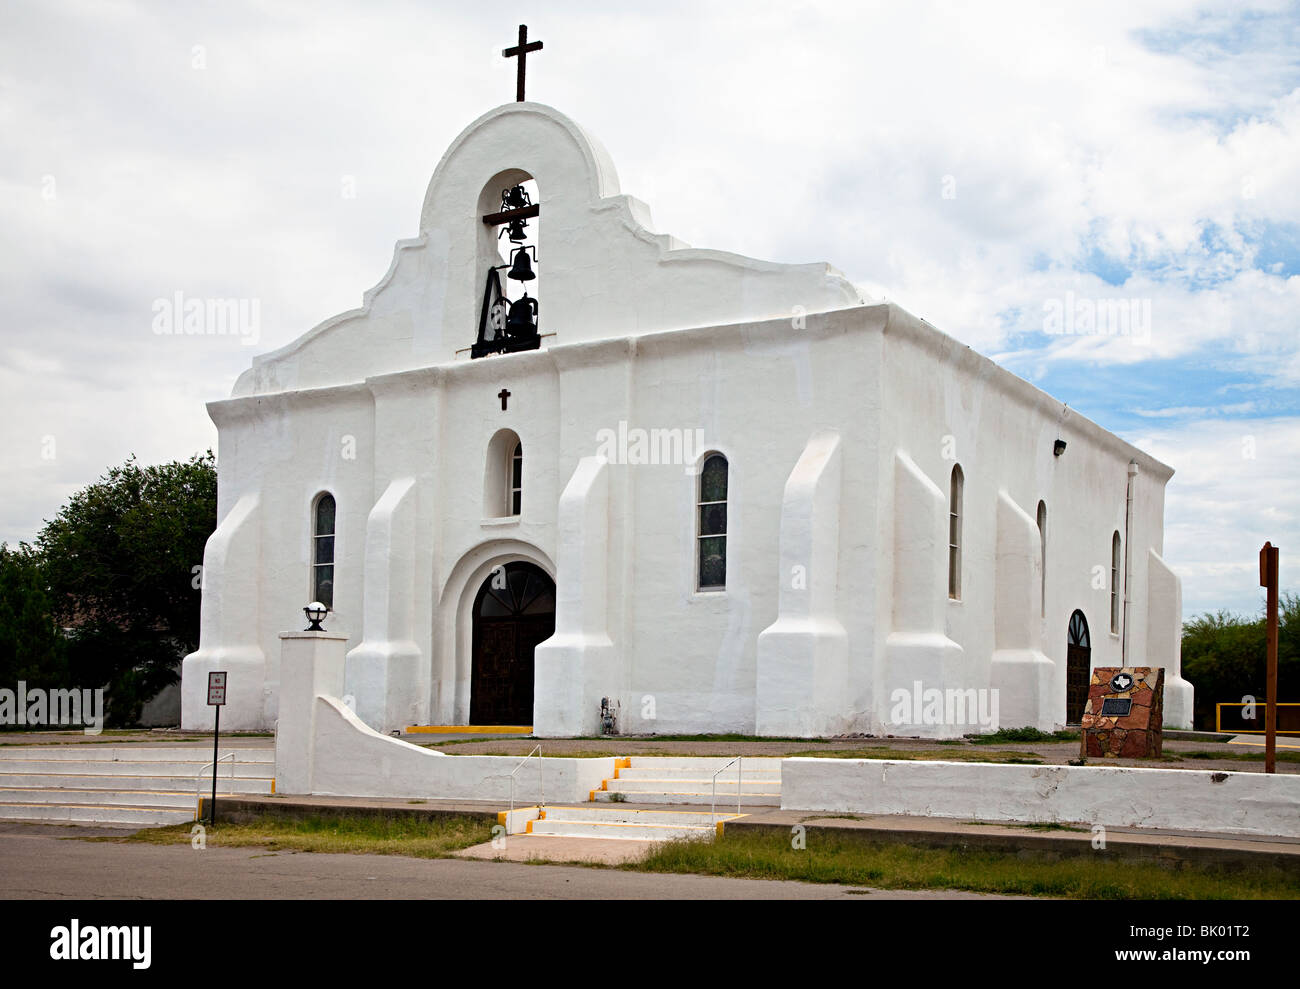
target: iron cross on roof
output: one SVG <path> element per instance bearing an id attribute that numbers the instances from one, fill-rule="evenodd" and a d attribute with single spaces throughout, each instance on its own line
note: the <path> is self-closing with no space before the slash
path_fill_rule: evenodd
<path id="1" fill-rule="evenodd" d="M 519 25 L 518 46 L 508 48 L 503 51 L 503 56 L 507 58 L 518 56 L 517 71 L 517 91 L 516 100 L 520 102 L 525 101 L 525 89 L 526 61 L 527 53 L 543 49 L 543 43 L 539 41 L 528 43 L 527 38 L 527 25 Z"/>

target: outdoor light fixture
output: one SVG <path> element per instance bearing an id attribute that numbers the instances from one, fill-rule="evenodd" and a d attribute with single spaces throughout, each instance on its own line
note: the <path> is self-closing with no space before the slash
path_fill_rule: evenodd
<path id="1" fill-rule="evenodd" d="M 302 609 L 310 623 L 308 627 L 305 631 L 326 631 L 320 623 L 325 617 L 328 612 L 327 606 L 317 601 L 313 601 Z"/>
<path id="2" fill-rule="evenodd" d="M 1066 449 L 1066 441 L 1057 438 L 1054 445 L 1054 456 L 1060 457 Z"/>

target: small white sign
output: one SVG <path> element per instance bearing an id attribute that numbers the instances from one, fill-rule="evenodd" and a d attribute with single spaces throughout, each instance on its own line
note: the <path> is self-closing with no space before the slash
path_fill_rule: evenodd
<path id="1" fill-rule="evenodd" d="M 226 701 L 227 672 L 210 672 L 208 680 L 208 698 L 207 702 L 209 706 L 224 706 Z"/>

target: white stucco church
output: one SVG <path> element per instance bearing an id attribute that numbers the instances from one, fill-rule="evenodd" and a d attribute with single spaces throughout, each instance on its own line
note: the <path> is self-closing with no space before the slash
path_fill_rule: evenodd
<path id="1" fill-rule="evenodd" d="M 1191 726 L 1192 688 L 1179 674 L 1180 582 L 1161 557 L 1166 466 L 896 305 L 871 303 L 827 264 L 781 265 L 689 246 L 654 230 L 647 206 L 620 191 L 613 163 L 598 143 L 565 115 L 535 102 L 514 102 L 485 113 L 453 141 L 431 177 L 415 238 L 398 242 L 390 269 L 362 303 L 253 362 L 228 397 L 207 406 L 219 432 L 219 524 L 205 550 L 201 646 L 183 665 L 183 726 L 210 727 L 206 672 L 229 672 L 223 728 L 270 728 L 278 717 L 280 632 L 301 629 L 303 605 L 316 598 L 331 607 L 325 627 L 347 635 L 346 688 L 362 721 L 383 732 L 412 725 L 520 724 L 544 736 L 597 733 L 603 698 L 614 703 L 621 732 L 739 732 L 793 737 L 858 732 L 938 736 L 1029 724 L 1047 730 L 1079 719 L 1090 666 L 1164 666 L 1166 726 Z"/>

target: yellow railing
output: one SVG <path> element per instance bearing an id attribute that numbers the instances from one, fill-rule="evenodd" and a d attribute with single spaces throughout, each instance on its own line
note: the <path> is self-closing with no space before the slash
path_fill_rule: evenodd
<path id="1" fill-rule="evenodd" d="M 1228 708 L 1246 708 L 1247 704 L 1241 702 L 1216 704 L 1216 731 L 1223 732 L 1232 732 L 1242 734 L 1265 734 L 1264 721 L 1266 703 L 1261 701 L 1254 702 L 1256 717 L 1252 719 L 1237 718 L 1244 724 L 1248 722 L 1262 727 L 1250 729 L 1231 727 L 1225 729 L 1222 724 L 1223 720 L 1223 709 Z M 1290 728 L 1284 729 L 1279 727 L 1277 731 L 1278 735 L 1300 735 L 1300 728 Z M 1300 702 L 1279 702 L 1276 706 L 1280 708 L 1300 708 Z M 1279 709 L 1279 722 L 1281 713 Z"/>

